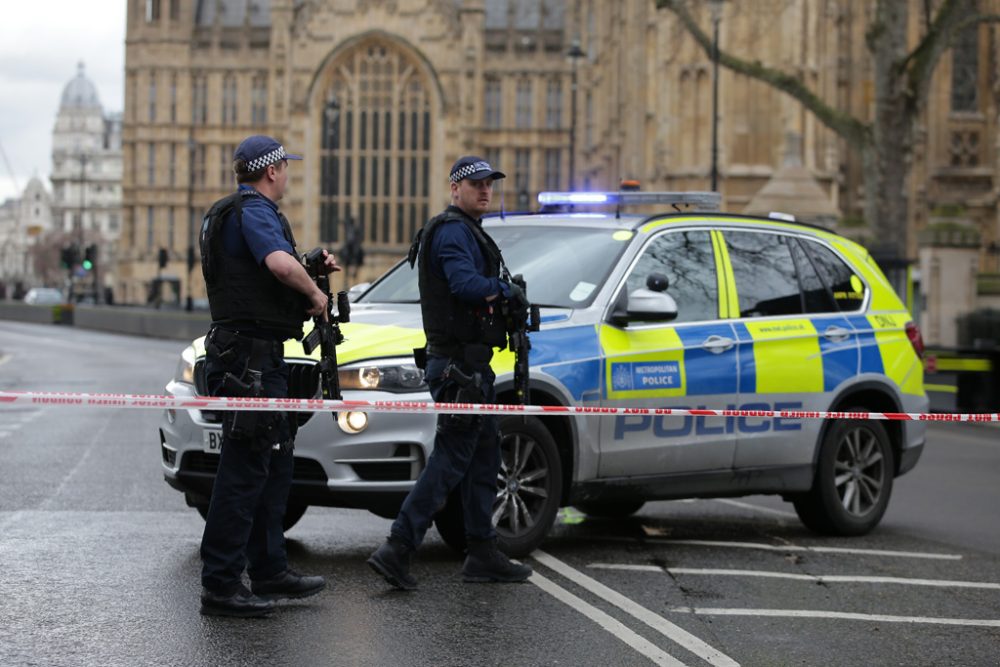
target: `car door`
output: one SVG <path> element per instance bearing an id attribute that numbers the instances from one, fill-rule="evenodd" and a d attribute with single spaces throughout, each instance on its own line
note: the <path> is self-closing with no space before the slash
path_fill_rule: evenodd
<path id="1" fill-rule="evenodd" d="M 677 317 L 669 321 L 642 322 L 616 318 L 600 326 L 603 379 L 602 398 L 604 405 L 616 407 L 726 408 L 737 401 L 738 386 L 735 336 L 730 322 L 720 319 L 720 298 L 729 292 L 716 268 L 718 252 L 711 230 L 664 230 L 647 241 L 619 289 L 616 304 L 620 316 L 628 295 L 651 284 L 662 288 L 662 278 L 666 278 L 666 292 L 677 304 Z M 600 417 L 600 477 L 652 475 L 730 469 L 736 444 L 724 418 L 704 417 L 608 415 Z"/>
<path id="2" fill-rule="evenodd" d="M 858 338 L 846 316 L 840 312 L 831 289 L 820 276 L 813 258 L 803 244 L 816 244 L 785 233 L 747 230 L 724 230 L 725 252 L 739 310 L 733 325 L 737 336 L 740 373 L 740 410 L 828 410 L 833 396 L 844 381 L 855 377 L 858 365 Z M 734 467 L 740 469 L 811 465 L 821 421 L 759 417 L 739 417 L 736 421 L 737 441 Z"/>

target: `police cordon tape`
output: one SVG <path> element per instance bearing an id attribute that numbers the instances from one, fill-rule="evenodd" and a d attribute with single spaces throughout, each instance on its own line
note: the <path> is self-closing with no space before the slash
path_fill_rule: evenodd
<path id="1" fill-rule="evenodd" d="M 54 406 L 135 409 L 192 409 L 214 411 L 228 411 L 361 412 L 384 412 L 418 414 L 486 414 L 551 415 L 686 416 L 747 417 L 791 419 L 823 419 L 952 422 L 1000 422 L 1000 413 L 918 413 L 779 410 L 650 408 L 452 403 L 440 403 L 417 401 L 382 401 L 281 398 L 183 397 L 123 394 L 52 392 L 20 392 L 0 391 L 0 406 L 23 404 Z"/>

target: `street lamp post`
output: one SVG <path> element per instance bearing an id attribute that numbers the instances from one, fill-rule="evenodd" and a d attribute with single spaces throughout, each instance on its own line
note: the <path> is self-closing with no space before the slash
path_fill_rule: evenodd
<path id="1" fill-rule="evenodd" d="M 721 18 L 723 0 L 709 0 L 713 29 L 712 54 L 712 111 L 711 134 L 711 191 L 718 192 L 718 105 L 719 83 L 719 26 Z"/>
<path id="2" fill-rule="evenodd" d="M 76 233 L 78 252 L 81 258 L 85 248 L 84 221 L 86 202 L 86 169 L 87 157 L 86 153 L 81 150 L 78 156 L 80 164 L 80 173 L 79 212 L 76 223 Z M 74 267 L 69 267 L 71 273 L 70 286 L 70 301 L 76 296 L 76 276 L 73 275 Z"/>
<path id="3" fill-rule="evenodd" d="M 194 264 L 195 222 L 195 211 L 193 202 L 194 180 L 194 165 L 196 146 L 193 136 L 189 135 L 188 146 L 189 157 L 188 162 L 189 175 L 187 192 L 188 210 L 188 232 L 187 261 L 187 292 L 185 308 L 189 312 L 193 310 L 193 298 L 192 271 Z"/>
<path id="4" fill-rule="evenodd" d="M 576 139 L 577 111 L 577 91 L 578 87 L 577 68 L 578 60 L 585 56 L 578 39 L 574 39 L 569 50 L 566 55 L 571 64 L 571 112 L 569 146 L 569 169 L 568 190 L 573 192 L 575 183 Z"/>

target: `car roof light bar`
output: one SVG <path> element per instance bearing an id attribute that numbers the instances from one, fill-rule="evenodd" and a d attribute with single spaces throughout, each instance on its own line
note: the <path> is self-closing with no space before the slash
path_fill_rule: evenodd
<path id="1" fill-rule="evenodd" d="M 721 197 L 720 193 L 703 191 L 687 192 L 549 192 L 538 193 L 538 202 L 543 206 L 550 206 L 584 204 L 611 204 L 621 206 L 660 204 L 678 207 L 688 207 L 697 211 L 719 211 L 721 207 Z"/>

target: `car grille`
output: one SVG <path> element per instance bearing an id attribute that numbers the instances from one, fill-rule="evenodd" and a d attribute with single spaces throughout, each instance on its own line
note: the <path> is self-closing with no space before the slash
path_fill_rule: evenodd
<path id="1" fill-rule="evenodd" d="M 219 454 L 192 451 L 184 454 L 182 461 L 181 470 L 187 472 L 215 474 L 218 468 L 220 456 Z M 326 482 L 328 478 L 320 463 L 312 459 L 294 457 L 293 481 L 302 482 Z"/>
<path id="2" fill-rule="evenodd" d="M 319 376 L 319 367 L 315 362 L 307 361 L 288 361 L 289 373 L 289 397 L 308 399 L 320 397 Z M 207 396 L 207 385 L 204 358 L 196 362 L 194 372 L 195 385 L 198 395 Z M 203 420 L 210 423 L 221 424 L 223 413 L 215 411 L 202 411 Z M 313 412 L 293 412 L 299 426 L 303 425 L 313 416 Z"/>

